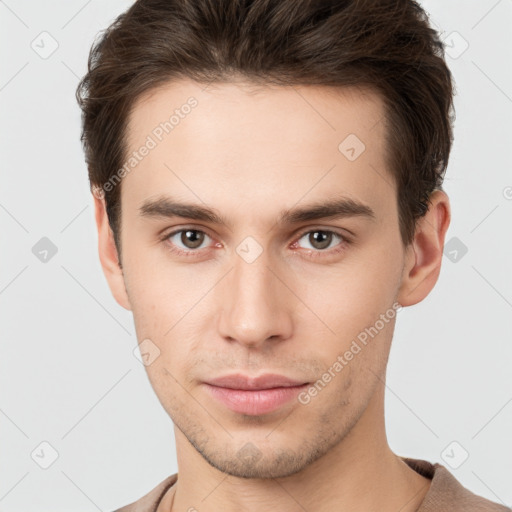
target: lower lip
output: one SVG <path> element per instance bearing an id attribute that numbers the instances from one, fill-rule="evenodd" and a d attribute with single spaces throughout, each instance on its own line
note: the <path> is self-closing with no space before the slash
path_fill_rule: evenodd
<path id="1" fill-rule="evenodd" d="M 260 415 L 274 411 L 285 404 L 296 398 L 299 393 L 307 388 L 308 384 L 299 386 L 283 387 L 259 390 L 243 390 L 226 388 L 205 384 L 212 396 L 234 412 L 241 413 L 248 415 Z"/>

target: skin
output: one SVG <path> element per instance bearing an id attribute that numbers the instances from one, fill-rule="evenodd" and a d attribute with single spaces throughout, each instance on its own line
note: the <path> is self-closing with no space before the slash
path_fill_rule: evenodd
<path id="1" fill-rule="evenodd" d="M 414 241 L 406 248 L 400 238 L 395 186 L 386 164 L 384 106 L 377 93 L 362 89 L 333 89 L 319 86 L 253 87 L 239 80 L 206 87 L 185 79 L 151 91 L 136 102 L 129 121 L 127 137 L 129 152 L 140 147 L 154 128 L 193 95 L 199 103 L 122 181 L 121 268 L 102 199 L 95 197 L 100 260 L 113 295 L 120 305 L 132 311 L 139 343 L 149 338 L 161 353 L 145 370 L 161 403 L 174 422 L 179 479 L 160 504 L 159 511 L 194 509 L 215 512 L 278 510 L 285 511 L 416 511 L 431 483 L 408 467 L 387 445 L 384 418 L 385 373 L 396 316 L 305 406 L 295 399 L 273 412 L 253 417 L 234 412 L 210 397 L 203 380 L 237 372 L 253 376 L 269 372 L 315 383 L 349 347 L 358 334 L 388 311 L 396 301 L 404 307 L 423 301 L 439 277 L 445 233 L 450 223 L 449 199 L 443 191 L 434 191 L 428 213 L 418 222 Z M 344 196 L 370 206 L 376 217 L 355 216 L 307 221 L 294 226 L 276 223 L 282 210 Z M 149 217 L 140 214 L 142 203 L 163 196 L 212 208 L 229 222 L 229 226 L 184 218 Z M 349 161 L 337 147 L 350 134 L 356 134 L 367 148 L 355 161 Z M 255 239 L 263 252 L 249 264 L 235 250 L 248 235 Z M 180 228 L 196 229 L 206 234 L 198 249 L 180 234 L 163 241 L 162 237 Z M 352 239 L 350 244 L 334 235 L 323 247 L 311 237 L 315 230 L 330 230 Z M 248 442 L 258 457 L 243 461 L 239 455 Z M 171 252 L 171 246 L 196 255 L 188 257 Z"/>

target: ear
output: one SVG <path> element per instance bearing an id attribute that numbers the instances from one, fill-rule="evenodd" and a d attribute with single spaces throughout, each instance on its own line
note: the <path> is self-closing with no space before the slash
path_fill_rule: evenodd
<path id="1" fill-rule="evenodd" d="M 428 212 L 421 218 L 417 222 L 414 239 L 408 247 L 402 276 L 402 280 L 398 295 L 397 301 L 404 306 L 414 305 L 421 301 L 430 293 L 438 279 L 442 261 L 445 235 L 450 223 L 451 215 L 449 199 L 446 193 L 441 190 L 435 190 L 430 197 L 430 204 Z"/>
<path id="2" fill-rule="evenodd" d="M 128 297 L 125 285 L 123 272 L 120 265 L 116 246 L 114 240 L 113 233 L 108 221 L 105 200 L 103 196 L 98 197 L 94 192 L 93 194 L 95 211 L 95 216 L 98 233 L 98 241 L 99 257 L 103 271 L 108 283 L 111 292 L 118 303 L 127 310 L 131 310 L 131 306 Z"/>

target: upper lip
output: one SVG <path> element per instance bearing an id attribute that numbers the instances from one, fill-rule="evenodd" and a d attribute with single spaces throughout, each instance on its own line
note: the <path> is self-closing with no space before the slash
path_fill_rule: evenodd
<path id="1" fill-rule="evenodd" d="M 282 375 L 274 374 L 265 374 L 255 377 L 248 376 L 241 374 L 234 374 L 222 376 L 205 382 L 208 384 L 220 387 L 243 390 L 258 390 L 282 387 L 286 387 L 299 386 L 307 383 L 305 382 L 292 379 Z"/>

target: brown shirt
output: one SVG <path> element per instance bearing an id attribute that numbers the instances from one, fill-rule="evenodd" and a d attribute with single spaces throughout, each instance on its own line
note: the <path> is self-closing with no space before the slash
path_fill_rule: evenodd
<path id="1" fill-rule="evenodd" d="M 401 457 L 407 464 L 418 473 L 432 480 L 430 487 L 417 512 L 511 512 L 512 509 L 476 495 L 460 484 L 455 478 L 444 466 L 437 463 L 432 464 L 428 461 Z M 168 490 L 177 480 L 177 473 L 168 477 L 147 494 L 135 502 L 118 509 L 113 512 L 156 512 L 158 505 Z"/>

